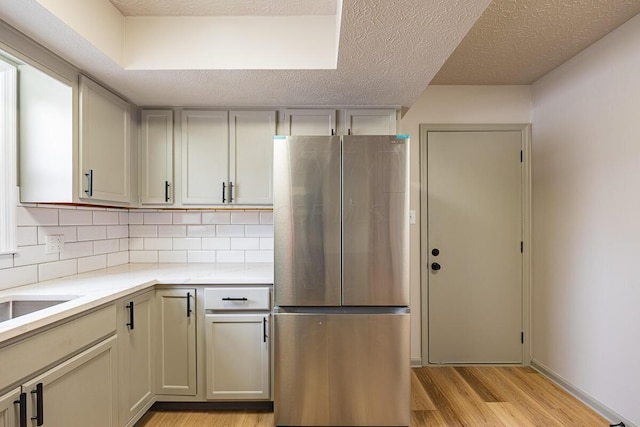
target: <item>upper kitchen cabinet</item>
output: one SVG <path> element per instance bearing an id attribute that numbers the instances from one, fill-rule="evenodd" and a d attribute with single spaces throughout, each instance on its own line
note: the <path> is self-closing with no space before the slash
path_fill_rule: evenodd
<path id="1" fill-rule="evenodd" d="M 131 136 L 130 123 L 130 108 L 129 103 L 85 77 L 80 75 L 79 121 L 80 129 L 80 172 L 84 178 L 80 197 L 91 201 L 114 202 L 118 204 L 129 204 L 131 200 L 130 165 Z"/>
<path id="2" fill-rule="evenodd" d="M 226 194 L 228 171 L 228 150 L 229 142 L 228 111 L 214 111 L 184 110 L 182 116 L 182 203 L 186 205 L 218 205 L 227 203 Z"/>
<path id="3" fill-rule="evenodd" d="M 182 129 L 181 193 L 182 205 L 270 205 L 272 201 L 272 143 L 275 132 L 276 111 L 233 111 L 201 110 L 183 110 L 181 123 Z"/>
<path id="4" fill-rule="evenodd" d="M 284 114 L 284 126 L 282 133 L 289 135 L 303 136 L 314 135 L 324 136 L 337 134 L 336 129 L 336 109 L 285 109 Z"/>
<path id="5" fill-rule="evenodd" d="M 231 111 L 229 115 L 230 135 L 230 165 L 229 184 L 232 191 L 229 202 L 244 205 L 271 205 L 273 201 L 273 138 L 276 132 L 276 111 Z"/>
<path id="6" fill-rule="evenodd" d="M 174 201 L 173 194 L 173 110 L 143 110 L 141 114 L 140 147 L 140 204 L 172 205 Z"/>
<path id="7" fill-rule="evenodd" d="M 351 135 L 395 135 L 397 132 L 397 111 L 394 109 L 347 109 L 345 112 L 345 127 L 344 134 Z"/>

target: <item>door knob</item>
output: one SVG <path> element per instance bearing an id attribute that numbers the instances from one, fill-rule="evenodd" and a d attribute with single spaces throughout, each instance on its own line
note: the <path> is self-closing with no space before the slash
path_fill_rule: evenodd
<path id="1" fill-rule="evenodd" d="M 432 270 L 437 271 L 441 269 L 441 265 L 439 263 L 435 262 L 431 264 L 431 266 Z"/>

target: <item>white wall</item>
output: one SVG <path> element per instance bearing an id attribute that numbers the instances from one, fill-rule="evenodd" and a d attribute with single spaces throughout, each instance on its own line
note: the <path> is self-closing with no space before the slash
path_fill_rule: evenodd
<path id="1" fill-rule="evenodd" d="M 640 280 L 640 79 L 640 15 L 532 85 L 533 117 L 533 336 L 532 351 L 534 360 L 591 397 L 636 425 L 640 425 Z"/>
<path id="2" fill-rule="evenodd" d="M 411 226 L 411 343 L 411 357 L 414 362 L 421 360 L 421 345 L 422 327 L 421 323 L 420 238 L 420 155 L 419 150 L 420 140 L 419 128 L 420 124 L 468 124 L 489 123 L 494 124 L 527 123 L 531 122 L 531 99 L 529 86 L 429 86 L 406 113 L 401 121 L 401 132 L 411 135 L 411 209 L 416 211 L 417 223 Z"/>

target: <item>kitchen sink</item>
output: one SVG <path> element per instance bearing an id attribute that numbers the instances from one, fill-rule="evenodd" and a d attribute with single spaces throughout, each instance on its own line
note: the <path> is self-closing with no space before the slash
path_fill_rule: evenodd
<path id="1" fill-rule="evenodd" d="M 5 297 L 0 297 L 0 322 L 6 321 L 63 303 L 78 297 L 74 295 L 10 295 Z"/>

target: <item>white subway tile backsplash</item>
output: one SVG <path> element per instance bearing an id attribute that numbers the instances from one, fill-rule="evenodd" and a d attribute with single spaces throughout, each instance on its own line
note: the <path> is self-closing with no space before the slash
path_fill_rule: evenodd
<path id="1" fill-rule="evenodd" d="M 202 212 L 202 224 L 230 224 L 230 212 Z"/>
<path id="2" fill-rule="evenodd" d="M 190 250 L 187 254 L 187 263 L 216 263 L 216 251 L 196 251 Z"/>
<path id="3" fill-rule="evenodd" d="M 128 249 L 129 250 L 143 250 L 144 246 L 144 242 L 143 238 L 129 238 Z M 121 247 L 122 249 L 122 245 L 121 243 Z"/>
<path id="4" fill-rule="evenodd" d="M 38 264 L 46 262 L 59 261 L 59 254 L 45 254 L 45 245 L 38 245 L 36 246 L 25 246 L 20 248 L 18 253 L 14 254 L 14 266 L 18 267 L 18 266 Z"/>
<path id="5" fill-rule="evenodd" d="M 230 238 L 202 238 L 202 250 L 227 250 L 231 248 Z"/>
<path id="6" fill-rule="evenodd" d="M 272 236 L 271 238 L 265 237 L 261 237 L 260 240 L 260 247 L 258 247 L 262 250 L 273 250 L 274 248 L 274 239 Z"/>
<path id="7" fill-rule="evenodd" d="M 64 235 L 63 240 L 65 243 L 69 242 L 73 242 L 77 241 L 77 227 L 71 227 L 68 226 L 64 227 L 38 227 L 38 244 L 46 244 L 46 235 Z"/>
<path id="8" fill-rule="evenodd" d="M 24 266 L 13 268 L 4 269 L 0 270 L 0 289 L 7 289 L 24 285 L 37 282 L 38 280 L 38 269 L 37 265 L 31 265 L 27 266 Z"/>
<path id="9" fill-rule="evenodd" d="M 173 250 L 198 250 L 202 249 L 202 239 L 198 238 L 173 238 Z"/>
<path id="10" fill-rule="evenodd" d="M 158 230 L 157 225 L 129 225 L 129 237 L 135 238 L 136 237 L 157 237 Z"/>
<path id="11" fill-rule="evenodd" d="M 38 244 L 38 227 L 34 226 L 24 226 L 20 227 L 17 227 L 17 246 L 23 246 L 34 245 Z"/>
<path id="12" fill-rule="evenodd" d="M 49 280 L 66 276 L 77 274 L 78 270 L 77 265 L 77 259 L 68 259 L 70 260 L 59 261 L 48 263 L 38 264 L 38 280 L 41 281 Z"/>
<path id="13" fill-rule="evenodd" d="M 245 251 L 230 251 L 232 250 L 226 251 L 222 250 L 220 251 L 216 251 L 216 256 L 217 262 L 222 263 L 240 263 L 245 262 Z"/>
<path id="14" fill-rule="evenodd" d="M 93 242 L 94 246 L 94 255 L 98 255 L 103 254 L 117 252 L 120 250 L 120 243 L 118 239 L 111 239 L 109 240 L 101 240 Z"/>
<path id="15" fill-rule="evenodd" d="M 273 225 L 246 225 L 245 228 L 246 237 L 273 237 Z"/>
<path id="16" fill-rule="evenodd" d="M 73 259 L 82 257 L 93 256 L 93 241 L 85 241 L 83 242 L 65 243 L 64 247 L 64 251 L 60 253 L 60 260 Z"/>
<path id="17" fill-rule="evenodd" d="M 93 225 L 115 225 L 119 224 L 119 216 L 117 211 L 93 211 Z"/>
<path id="18" fill-rule="evenodd" d="M 173 220 L 173 224 L 202 224 L 201 220 L 202 216 L 200 212 L 174 212 L 172 214 Z"/>
<path id="19" fill-rule="evenodd" d="M 143 247 L 144 245 L 144 250 L 171 250 L 173 246 L 172 245 L 172 238 L 144 238 Z"/>
<path id="20" fill-rule="evenodd" d="M 77 241 L 101 240 L 106 239 L 106 226 L 81 226 L 77 227 Z"/>
<path id="21" fill-rule="evenodd" d="M 186 225 L 158 225 L 158 237 L 186 237 Z"/>
<path id="22" fill-rule="evenodd" d="M 120 245 L 120 251 L 128 251 L 129 249 L 129 239 L 127 238 L 121 238 L 123 239 L 119 239 Z"/>
<path id="23" fill-rule="evenodd" d="M 216 225 L 188 225 L 187 228 L 187 237 L 216 237 Z"/>
<path id="24" fill-rule="evenodd" d="M 93 218 L 92 211 L 86 210 L 74 210 L 62 209 L 59 211 L 60 225 L 93 225 Z M 46 225 L 45 223 L 40 225 Z"/>
<path id="25" fill-rule="evenodd" d="M 158 262 L 163 263 L 187 263 L 187 251 L 162 251 L 162 250 L 158 252 Z"/>
<path id="26" fill-rule="evenodd" d="M 122 251 L 124 252 L 119 252 L 107 254 L 107 267 L 111 267 L 125 264 L 129 263 L 129 252 L 127 251 Z"/>
<path id="27" fill-rule="evenodd" d="M 16 209 L 16 218 L 18 226 L 35 226 L 58 225 L 58 209 L 34 207 L 28 207 L 18 206 Z"/>
<path id="28" fill-rule="evenodd" d="M 134 251 L 130 251 L 129 258 L 131 263 L 158 263 L 158 251 L 154 251 L 150 250 L 149 251 L 141 250 L 136 250 Z"/>
<path id="29" fill-rule="evenodd" d="M 273 212 L 271 211 L 262 211 L 264 212 L 260 212 L 260 224 L 273 224 Z"/>
<path id="30" fill-rule="evenodd" d="M 264 250 L 260 250 L 256 251 L 249 250 L 245 252 L 245 262 L 264 263 L 269 263 L 274 261 L 274 256 L 273 251 Z"/>
<path id="31" fill-rule="evenodd" d="M 216 237 L 245 237 L 245 225 L 216 225 Z"/>
<path id="32" fill-rule="evenodd" d="M 78 268 L 78 273 L 82 273 L 95 270 L 101 269 L 107 267 L 107 255 L 97 255 L 89 257 L 81 258 L 77 258 Z"/>
<path id="33" fill-rule="evenodd" d="M 107 228 L 107 237 L 108 239 L 119 238 L 127 238 L 129 235 L 129 229 L 128 225 L 108 225 Z"/>
<path id="34" fill-rule="evenodd" d="M 260 241 L 259 243 L 259 238 L 231 238 L 231 250 L 236 250 L 259 249 Z"/>
<path id="35" fill-rule="evenodd" d="M 172 224 L 172 214 L 169 212 L 153 212 L 149 213 L 144 213 L 144 224 Z"/>
<path id="36" fill-rule="evenodd" d="M 231 212 L 231 224 L 260 224 L 260 215 L 258 211 L 252 212 Z"/>
<path id="37" fill-rule="evenodd" d="M 4 255 L 0 255 L 0 269 L 10 268 L 13 267 L 13 254 L 2 254 Z"/>
<path id="38" fill-rule="evenodd" d="M 129 212 L 129 216 L 128 223 L 129 225 L 134 224 L 143 224 L 143 213 L 141 212 Z"/>
<path id="39" fill-rule="evenodd" d="M 128 225 L 129 223 L 129 212 L 118 212 L 119 224 L 124 225 Z"/>

